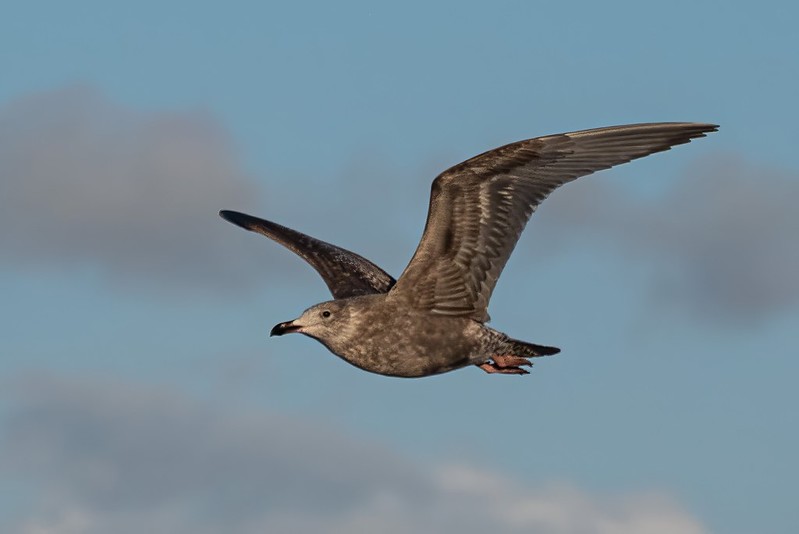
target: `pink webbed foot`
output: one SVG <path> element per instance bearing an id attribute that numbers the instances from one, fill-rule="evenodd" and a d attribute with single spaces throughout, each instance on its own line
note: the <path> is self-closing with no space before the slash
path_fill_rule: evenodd
<path id="1" fill-rule="evenodd" d="M 532 363 L 526 358 L 513 355 L 496 355 L 491 359 L 494 360 L 477 366 L 490 374 L 513 374 L 520 375 L 529 374 L 529 371 L 521 368 L 521 366 L 532 366 Z"/>
<path id="2" fill-rule="evenodd" d="M 532 362 L 530 362 L 527 358 L 513 355 L 495 355 L 492 359 L 497 366 L 504 368 L 516 367 L 525 366 L 532 366 Z"/>

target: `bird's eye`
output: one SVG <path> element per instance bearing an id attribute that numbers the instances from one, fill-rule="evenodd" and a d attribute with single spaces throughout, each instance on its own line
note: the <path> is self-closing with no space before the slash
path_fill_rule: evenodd
<path id="1" fill-rule="evenodd" d="M 327 310 L 324 310 L 321 315 L 322 315 L 323 318 L 327 318 L 331 316 L 331 312 Z"/>

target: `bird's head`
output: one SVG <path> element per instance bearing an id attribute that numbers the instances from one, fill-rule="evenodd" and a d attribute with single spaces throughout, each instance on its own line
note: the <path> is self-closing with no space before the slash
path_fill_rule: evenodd
<path id="1" fill-rule="evenodd" d="M 335 300 L 318 304 L 305 310 L 301 316 L 294 320 L 277 324 L 270 332 L 270 336 L 279 336 L 290 333 L 301 333 L 326 343 L 336 338 L 345 337 L 351 328 L 350 319 L 351 313 L 344 302 Z"/>

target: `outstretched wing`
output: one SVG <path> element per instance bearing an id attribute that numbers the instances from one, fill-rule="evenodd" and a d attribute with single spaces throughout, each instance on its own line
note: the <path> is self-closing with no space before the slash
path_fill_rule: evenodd
<path id="1" fill-rule="evenodd" d="M 524 227 L 537 206 L 558 187 L 579 177 L 682 144 L 716 130 L 716 125 L 692 123 L 653 123 L 609 127 L 541 137 L 513 143 L 478 155 L 443 172 L 433 182 L 426 226 L 416 252 L 391 292 L 391 296 L 404 298 L 417 308 L 439 314 L 471 317 L 479 321 L 487 321 L 487 305 L 497 281 Z"/>
<path id="2" fill-rule="evenodd" d="M 223 210 L 218 213 L 222 218 L 245 229 L 259 233 L 281 244 L 307 261 L 320 275 L 336 299 L 376 293 L 385 293 L 395 284 L 395 280 L 378 266 L 357 254 L 314 238 L 302 233 L 269 221 L 234 211 Z"/>

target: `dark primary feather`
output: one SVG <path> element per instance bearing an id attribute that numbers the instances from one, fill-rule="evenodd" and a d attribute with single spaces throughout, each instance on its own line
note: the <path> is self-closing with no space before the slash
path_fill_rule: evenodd
<path id="1" fill-rule="evenodd" d="M 222 218 L 245 229 L 259 233 L 279 243 L 303 258 L 319 273 L 336 299 L 376 293 L 386 293 L 396 281 L 389 275 L 373 263 L 357 254 L 272 222 L 238 212 L 224 210 L 219 213 Z"/>
<path id="2" fill-rule="evenodd" d="M 541 137 L 513 143 L 478 155 L 443 172 L 433 181 L 428 216 L 423 236 L 413 257 L 389 295 L 408 299 L 414 307 L 439 314 L 471 317 L 479 321 L 487 321 L 487 306 L 496 283 L 524 227 L 537 206 L 556 188 L 579 177 L 682 144 L 716 130 L 716 125 L 693 123 L 650 123 L 601 128 Z"/>

